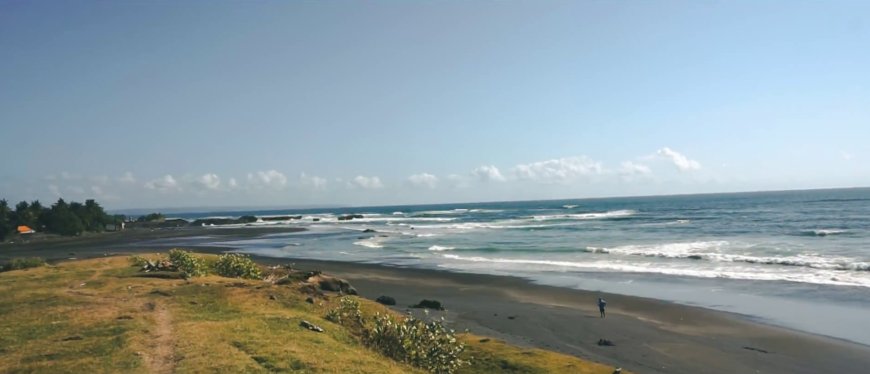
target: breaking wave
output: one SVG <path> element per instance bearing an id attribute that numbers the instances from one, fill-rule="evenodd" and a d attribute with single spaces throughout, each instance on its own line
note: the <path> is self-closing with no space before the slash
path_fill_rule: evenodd
<path id="1" fill-rule="evenodd" d="M 630 256 L 656 257 L 660 258 L 698 260 L 716 262 L 744 263 L 762 265 L 774 265 L 800 267 L 829 270 L 856 271 L 870 271 L 870 262 L 864 262 L 853 258 L 834 256 L 822 256 L 814 254 L 801 254 L 789 256 L 756 256 L 740 254 L 723 253 L 719 251 L 730 244 L 726 241 L 708 241 L 704 242 L 674 243 L 640 246 L 634 245 L 609 248 L 586 247 L 582 250 L 587 253 L 602 254 L 614 254 Z"/>
<path id="2" fill-rule="evenodd" d="M 752 280 L 785 281 L 820 284 L 870 287 L 870 279 L 848 272 L 824 270 L 816 270 L 812 272 L 797 273 L 793 272 L 760 271 L 749 268 L 738 268 L 726 270 L 719 268 L 697 268 L 654 266 L 647 264 L 634 264 L 611 261 L 595 261 L 587 262 L 523 259 L 497 258 L 490 258 L 478 256 L 462 256 L 451 254 L 443 254 L 444 258 L 463 262 L 476 263 L 501 264 L 508 266 L 516 270 L 528 270 L 535 271 L 529 266 L 542 266 L 546 268 L 559 268 L 574 269 L 582 271 L 610 271 L 636 273 L 651 273 L 667 275 L 707 278 L 718 278 Z M 866 267 L 870 266 L 867 262 L 862 264 Z"/>
<path id="3" fill-rule="evenodd" d="M 837 235 L 849 233 L 847 230 L 837 229 L 815 229 L 813 230 L 804 230 L 799 232 L 799 235 L 804 236 L 814 236 L 821 237 L 833 235 Z"/>
<path id="4" fill-rule="evenodd" d="M 595 213 L 566 214 L 546 215 L 532 216 L 532 218 L 537 221 L 556 220 L 580 220 L 603 219 L 632 216 L 637 212 L 633 210 L 617 210 L 615 211 L 611 211 Z"/>

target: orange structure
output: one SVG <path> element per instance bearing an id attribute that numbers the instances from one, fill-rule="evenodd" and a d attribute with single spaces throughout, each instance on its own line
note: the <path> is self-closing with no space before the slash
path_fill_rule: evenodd
<path id="1" fill-rule="evenodd" d="M 20 234 L 30 234 L 35 233 L 35 230 L 34 230 L 29 227 L 25 225 L 21 225 L 17 227 L 17 232 Z"/>

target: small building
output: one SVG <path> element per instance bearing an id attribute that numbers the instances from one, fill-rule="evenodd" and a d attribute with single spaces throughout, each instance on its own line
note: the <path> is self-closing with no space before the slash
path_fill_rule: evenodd
<path id="1" fill-rule="evenodd" d="M 19 225 L 17 228 L 17 232 L 20 234 L 31 234 L 35 233 L 35 230 L 25 225 Z"/>
<path id="2" fill-rule="evenodd" d="M 120 231 L 125 229 L 125 224 L 126 223 L 123 222 L 116 224 L 106 224 L 105 226 L 105 230 L 108 231 Z"/>

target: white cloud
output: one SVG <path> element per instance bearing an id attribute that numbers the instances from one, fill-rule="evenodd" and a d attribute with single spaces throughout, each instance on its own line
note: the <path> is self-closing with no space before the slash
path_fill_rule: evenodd
<path id="1" fill-rule="evenodd" d="M 287 183 L 287 177 L 283 174 L 273 169 L 274 170 L 263 171 L 259 171 L 255 173 L 248 173 L 248 180 L 249 184 L 255 187 L 266 187 L 278 189 L 283 188 Z"/>
<path id="2" fill-rule="evenodd" d="M 849 153 L 844 151 L 841 151 L 840 154 L 842 158 L 846 161 L 851 161 L 853 157 L 852 154 Z"/>
<path id="3" fill-rule="evenodd" d="M 180 187 L 175 179 L 171 175 L 167 174 L 162 177 L 146 182 L 144 185 L 145 189 L 156 190 L 162 192 L 166 192 L 176 190 L 180 190 Z"/>
<path id="4" fill-rule="evenodd" d="M 103 190 L 100 186 L 94 185 L 92 187 L 91 185 L 91 190 L 95 197 L 100 199 L 101 200 L 107 200 L 112 201 L 119 200 L 119 197 L 115 195 L 110 194 Z"/>
<path id="5" fill-rule="evenodd" d="M 473 170 L 472 174 L 481 180 L 486 182 L 489 181 L 494 181 L 501 182 L 505 181 L 505 177 L 501 173 L 498 168 L 492 165 L 483 165 Z"/>
<path id="6" fill-rule="evenodd" d="M 48 188 L 51 193 L 57 197 L 60 197 L 61 195 L 59 188 L 57 185 L 49 185 Z"/>
<path id="7" fill-rule="evenodd" d="M 122 176 L 118 178 L 118 181 L 122 183 L 127 183 L 131 184 L 136 182 L 135 178 L 131 172 L 127 171 Z"/>
<path id="8" fill-rule="evenodd" d="M 100 175 L 98 176 L 94 176 L 89 178 L 91 181 L 100 185 L 106 185 L 109 181 L 109 177 L 104 175 Z"/>
<path id="9" fill-rule="evenodd" d="M 647 166 L 642 164 L 635 163 L 630 161 L 623 161 L 618 172 L 619 174 L 624 176 L 641 175 L 647 175 L 652 173 L 651 169 Z"/>
<path id="10" fill-rule="evenodd" d="M 304 172 L 300 174 L 300 180 L 302 185 L 316 189 L 321 189 L 325 188 L 327 183 L 327 179 L 316 176 L 308 176 Z"/>
<path id="11" fill-rule="evenodd" d="M 383 185 L 381 181 L 378 176 L 369 177 L 360 175 L 354 178 L 351 183 L 354 186 L 366 189 L 376 189 L 383 188 Z"/>
<path id="12" fill-rule="evenodd" d="M 438 179 L 435 175 L 430 174 L 423 172 L 425 173 L 416 174 L 412 175 L 408 178 L 408 182 L 412 185 L 416 187 L 426 187 L 432 189 L 436 187 Z"/>
<path id="13" fill-rule="evenodd" d="M 238 187 L 238 183 L 236 179 L 231 177 L 228 181 L 228 186 L 230 189 L 234 189 Z"/>
<path id="14" fill-rule="evenodd" d="M 690 159 L 684 155 L 667 147 L 665 147 L 660 149 L 655 153 L 658 157 L 667 159 L 671 161 L 680 171 L 684 171 L 697 170 L 701 168 L 700 162 Z"/>
<path id="15" fill-rule="evenodd" d="M 469 187 L 468 176 L 461 175 L 455 174 L 451 174 L 446 177 L 446 181 L 447 181 L 449 186 L 453 188 L 464 188 Z"/>
<path id="16" fill-rule="evenodd" d="M 213 190 L 217 190 L 220 186 L 220 180 L 219 176 L 213 173 L 208 173 L 196 178 L 195 183 L 196 186 L 203 189 Z"/>
<path id="17" fill-rule="evenodd" d="M 517 165 L 514 170 L 516 176 L 520 179 L 542 181 L 566 181 L 582 177 L 601 174 L 603 172 L 603 168 L 600 162 L 594 161 L 585 156 L 578 157 L 570 157 Z"/>
<path id="18" fill-rule="evenodd" d="M 78 180 L 82 178 L 81 175 L 70 173 L 66 171 L 64 171 L 60 173 L 60 175 L 61 179 L 66 180 Z"/>

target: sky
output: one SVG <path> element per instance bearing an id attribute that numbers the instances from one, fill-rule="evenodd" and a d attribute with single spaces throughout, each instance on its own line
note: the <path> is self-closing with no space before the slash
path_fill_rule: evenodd
<path id="1" fill-rule="evenodd" d="M 517 200 L 870 186 L 870 1 L 256 1 L 88 1 L 0 1 L 0 197 L 11 201 L 95 198 L 108 208 L 304 206 L 317 205 L 378 205 Z"/>

